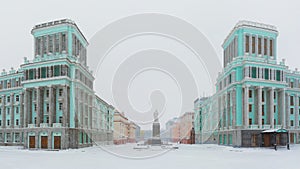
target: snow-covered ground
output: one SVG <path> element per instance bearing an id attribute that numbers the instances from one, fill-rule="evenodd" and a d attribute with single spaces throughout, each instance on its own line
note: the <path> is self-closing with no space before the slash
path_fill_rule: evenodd
<path id="1" fill-rule="evenodd" d="M 121 145 L 117 146 L 91 147 L 82 149 L 66 150 L 58 151 L 26 150 L 19 147 L 0 147 L 0 169 L 56 169 L 106 169 L 149 169 L 160 169 L 164 168 L 173 169 L 207 169 L 211 168 L 234 169 L 259 169 L 263 168 L 276 169 L 284 169 L 299 168 L 298 160 L 300 159 L 300 145 L 291 145 L 291 151 L 284 148 L 279 148 L 277 152 L 272 149 L 260 148 L 237 148 L 214 145 L 180 145 L 178 150 L 163 150 L 158 148 L 149 150 L 133 150 L 134 145 Z"/>

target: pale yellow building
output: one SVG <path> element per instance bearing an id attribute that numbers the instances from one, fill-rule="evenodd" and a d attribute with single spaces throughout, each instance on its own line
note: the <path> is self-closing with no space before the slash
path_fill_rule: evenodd
<path id="1" fill-rule="evenodd" d="M 129 121 L 127 117 L 126 117 L 124 113 L 116 112 L 114 114 L 114 144 L 121 144 L 132 143 L 136 142 L 136 131 L 138 127 L 135 123 Z"/>

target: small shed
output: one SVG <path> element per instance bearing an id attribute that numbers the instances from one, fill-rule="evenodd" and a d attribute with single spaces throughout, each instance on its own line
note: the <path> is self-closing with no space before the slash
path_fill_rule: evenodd
<path id="1" fill-rule="evenodd" d="M 265 147 L 271 147 L 276 145 L 277 146 L 289 146 L 289 134 L 288 130 L 281 128 L 279 129 L 270 129 L 262 131 L 261 136 L 262 134 L 262 146 Z"/>

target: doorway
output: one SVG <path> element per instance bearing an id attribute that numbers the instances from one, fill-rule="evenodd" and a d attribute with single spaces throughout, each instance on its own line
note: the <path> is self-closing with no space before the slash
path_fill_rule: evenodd
<path id="1" fill-rule="evenodd" d="M 54 136 L 54 149 L 61 149 L 61 136 Z"/>
<path id="2" fill-rule="evenodd" d="M 29 136 L 29 148 L 36 148 L 35 145 L 35 136 Z"/>
<path id="3" fill-rule="evenodd" d="M 41 149 L 47 149 L 48 147 L 48 136 L 41 136 Z"/>

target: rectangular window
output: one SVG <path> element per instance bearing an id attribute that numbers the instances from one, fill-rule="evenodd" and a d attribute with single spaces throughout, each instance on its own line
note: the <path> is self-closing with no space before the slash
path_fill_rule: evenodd
<path id="1" fill-rule="evenodd" d="M 294 123 L 292 119 L 290 122 L 290 126 L 294 126 Z"/>
<path id="2" fill-rule="evenodd" d="M 257 77 L 256 72 L 257 74 L 257 68 L 256 67 L 252 67 L 252 78 L 256 78 Z"/>
<path id="3" fill-rule="evenodd" d="M 41 55 L 41 46 L 40 48 L 41 44 L 41 38 L 37 38 L 36 40 L 37 40 L 36 46 L 37 50 L 37 55 Z"/>
<path id="4" fill-rule="evenodd" d="M 49 38 L 48 49 L 49 47 L 48 51 L 49 49 L 49 53 L 53 53 L 53 36 L 51 35 L 47 38 Z"/>
<path id="5" fill-rule="evenodd" d="M 7 126 L 10 126 L 10 120 L 7 120 Z"/>
<path id="6" fill-rule="evenodd" d="M 43 53 L 46 54 L 47 54 L 47 38 L 45 35 L 43 38 Z"/>
<path id="7" fill-rule="evenodd" d="M 281 71 L 280 70 L 276 70 L 276 80 L 279 81 L 280 81 L 281 77 Z"/>
<path id="8" fill-rule="evenodd" d="M 10 108 L 7 108 L 7 115 L 11 114 L 10 113 Z"/>
<path id="9" fill-rule="evenodd" d="M 59 123 L 62 123 L 62 118 L 64 117 L 60 116 L 59 119 Z"/>
<path id="10" fill-rule="evenodd" d="M 55 65 L 54 68 L 54 75 L 55 77 L 60 76 L 60 66 L 59 65 Z"/>
<path id="11" fill-rule="evenodd" d="M 7 134 L 6 141 L 7 142 L 11 142 L 11 133 L 7 133 L 6 136 Z"/>
<path id="12" fill-rule="evenodd" d="M 258 39 L 258 54 L 261 55 L 262 53 L 262 39 L 260 36 Z"/>
<path id="13" fill-rule="evenodd" d="M 256 40 L 255 42 L 256 38 L 254 37 L 252 37 L 252 53 L 254 54 L 256 51 L 256 47 L 255 49 L 256 44 Z"/>
<path id="14" fill-rule="evenodd" d="M 59 96 L 62 96 L 63 93 L 63 89 L 59 89 Z"/>
<path id="15" fill-rule="evenodd" d="M 264 55 L 267 55 L 267 42 L 268 42 L 267 38 L 264 38 Z"/>
<path id="16" fill-rule="evenodd" d="M 252 104 L 249 104 L 248 106 L 249 112 L 252 112 Z"/>
<path id="17" fill-rule="evenodd" d="M 290 96 L 290 105 L 293 106 L 294 105 L 294 101 L 293 96 Z"/>
<path id="18" fill-rule="evenodd" d="M 42 67 L 41 70 L 41 78 L 46 78 L 46 76 L 47 72 L 46 67 Z"/>
<path id="19" fill-rule="evenodd" d="M 63 104 L 64 103 L 59 103 L 59 110 L 62 110 Z"/>
<path id="20" fill-rule="evenodd" d="M 274 105 L 274 113 L 276 113 L 276 105 Z"/>
<path id="21" fill-rule="evenodd" d="M 66 51 L 66 35 L 64 32 L 62 35 L 62 51 Z"/>
<path id="22" fill-rule="evenodd" d="M 294 109 L 292 108 L 290 108 L 290 114 L 294 114 Z"/>
<path id="23" fill-rule="evenodd" d="M 290 87 L 293 88 L 294 88 L 294 82 L 290 82 Z"/>
<path id="24" fill-rule="evenodd" d="M 246 37 L 246 42 L 245 46 L 246 50 L 246 53 L 249 53 L 250 49 L 249 48 L 250 42 L 250 38 L 247 34 Z"/>
<path id="25" fill-rule="evenodd" d="M 49 104 L 47 104 L 46 109 L 47 112 L 49 112 Z"/>
<path id="26" fill-rule="evenodd" d="M 19 119 L 16 119 L 16 126 L 19 126 Z"/>
<path id="27" fill-rule="evenodd" d="M 46 96 L 48 99 L 49 95 L 49 90 L 46 90 Z"/>
<path id="28" fill-rule="evenodd" d="M 265 123 L 265 120 L 263 118 L 262 120 L 262 125 L 266 124 Z"/>
<path id="29" fill-rule="evenodd" d="M 55 34 L 55 52 L 57 52 L 58 54 L 59 50 L 59 34 Z"/>
<path id="30" fill-rule="evenodd" d="M 262 106 L 262 116 L 266 115 L 265 114 L 265 108 L 263 104 Z"/>
<path id="31" fill-rule="evenodd" d="M 2 120 L 0 120 L 0 126 L 2 126 Z"/>
<path id="32" fill-rule="evenodd" d="M 271 38 L 270 43 L 269 51 L 270 49 L 269 53 L 270 51 L 270 56 L 273 56 L 273 40 Z"/>
<path id="33" fill-rule="evenodd" d="M 252 98 L 252 91 L 253 90 L 249 89 L 249 98 Z"/>
<path id="34" fill-rule="evenodd" d="M 15 142 L 20 142 L 20 133 L 15 133 Z"/>
<path id="35" fill-rule="evenodd" d="M 19 95 L 16 95 L 16 97 L 15 101 L 18 102 L 19 102 Z"/>
<path id="36" fill-rule="evenodd" d="M 37 104 L 34 104 L 34 111 L 37 111 Z"/>
<path id="37" fill-rule="evenodd" d="M 265 93 L 266 92 L 262 91 L 262 102 L 266 101 L 265 100 Z"/>
<path id="38" fill-rule="evenodd" d="M 274 90 L 274 96 L 273 94 L 275 100 L 276 98 L 276 92 Z"/>
<path id="39" fill-rule="evenodd" d="M 7 101 L 9 104 L 10 100 L 10 96 L 7 96 Z"/>
<path id="40" fill-rule="evenodd" d="M 19 107 L 15 107 L 16 114 L 20 113 L 19 112 Z"/>

